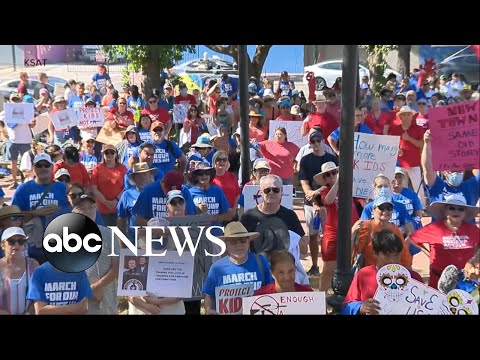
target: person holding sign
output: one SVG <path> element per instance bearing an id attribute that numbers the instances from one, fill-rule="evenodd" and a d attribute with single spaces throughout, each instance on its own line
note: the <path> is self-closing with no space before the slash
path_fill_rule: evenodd
<path id="1" fill-rule="evenodd" d="M 401 264 L 401 255 L 404 250 L 404 242 L 398 235 L 391 231 L 387 230 L 383 230 L 374 233 L 372 241 L 373 253 L 376 259 L 376 263 L 365 267 L 359 270 L 355 275 L 345 298 L 344 305 L 341 314 L 346 315 L 378 315 L 380 310 L 378 301 L 373 298 L 378 288 L 377 275 L 377 270 L 388 264 Z M 423 279 L 416 271 L 409 270 L 412 278 L 423 283 Z"/>
<path id="2" fill-rule="evenodd" d="M 258 238 L 260 234 L 256 232 L 248 232 L 246 228 L 239 222 L 231 222 L 225 227 L 224 236 L 219 236 L 225 242 L 228 255 L 213 263 L 209 271 L 202 290 L 205 295 L 204 304 L 207 315 L 217 315 L 215 308 L 215 288 L 221 286 L 254 283 L 254 291 L 274 281 L 270 272 L 267 259 L 262 255 L 250 253 L 249 250 L 250 242 Z"/>
<path id="3" fill-rule="evenodd" d="M 127 100 L 123 98 L 119 98 L 116 104 L 107 114 L 107 119 L 111 122 L 110 124 L 113 130 L 118 126 L 123 128 L 127 128 L 129 126 L 134 125 L 134 117 L 133 113 L 128 110 L 127 105 Z"/>
<path id="4" fill-rule="evenodd" d="M 254 296 L 268 294 L 287 292 L 294 292 L 313 291 L 310 285 L 302 285 L 295 282 L 296 270 L 295 258 L 291 253 L 286 250 L 273 252 L 270 261 L 270 269 L 275 282 L 264 286 L 254 292 Z"/>

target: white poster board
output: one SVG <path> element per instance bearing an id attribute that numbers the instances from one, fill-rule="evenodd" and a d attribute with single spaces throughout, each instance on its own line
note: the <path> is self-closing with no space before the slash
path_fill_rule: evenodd
<path id="1" fill-rule="evenodd" d="M 248 210 L 255 207 L 263 202 L 263 199 L 260 192 L 260 185 L 247 185 L 243 187 L 244 205 L 244 211 Z M 293 185 L 283 185 L 283 189 L 281 205 L 289 209 L 293 209 Z"/>
<path id="2" fill-rule="evenodd" d="M 253 282 L 248 284 L 236 285 L 228 285 L 215 288 L 216 310 L 219 315 L 225 315 L 242 314 L 242 298 L 252 296 L 254 292 L 254 286 Z"/>
<path id="3" fill-rule="evenodd" d="M 64 97 L 65 91 L 65 84 L 59 83 L 55 83 L 54 92 L 55 93 L 53 93 L 55 97 Z"/>
<path id="4" fill-rule="evenodd" d="M 64 129 L 68 127 L 76 126 L 78 121 L 77 120 L 77 115 L 74 109 L 70 108 L 63 110 L 54 113 L 50 113 L 50 116 L 52 120 L 55 129 L 59 130 Z"/>
<path id="5" fill-rule="evenodd" d="M 80 127 L 103 127 L 105 119 L 102 108 L 98 107 L 81 107 L 77 109 L 78 125 Z"/>
<path id="6" fill-rule="evenodd" d="M 117 296 L 147 296 L 147 291 L 158 297 L 190 298 L 192 294 L 193 272 L 193 267 L 194 259 L 189 252 L 184 253 L 180 257 L 177 251 L 166 251 L 165 256 L 157 256 L 143 257 L 147 259 L 144 269 L 141 269 L 141 257 L 145 254 L 145 250 L 137 249 L 137 256 L 132 255 L 129 249 L 120 249 L 118 284 Z M 156 253 L 164 253 L 161 250 Z"/>
<path id="7" fill-rule="evenodd" d="M 204 120 L 210 134 L 210 136 L 212 136 L 217 135 L 218 131 L 218 127 L 216 125 L 213 120 L 213 116 L 209 114 L 205 114 L 201 116 Z"/>
<path id="8" fill-rule="evenodd" d="M 174 104 L 173 109 L 173 123 L 180 124 L 182 124 L 187 116 L 188 110 L 189 105 L 181 104 Z"/>
<path id="9" fill-rule="evenodd" d="M 326 315 L 326 305 L 325 292 L 317 292 L 301 292 L 279 293 L 243 298 L 243 315 Z"/>
<path id="10" fill-rule="evenodd" d="M 32 129 L 33 135 L 37 135 L 48 129 L 48 126 L 50 118 L 49 113 L 44 113 L 37 116 L 35 125 Z"/>
<path id="11" fill-rule="evenodd" d="M 5 123 L 18 124 L 29 124 L 34 117 L 34 105 L 31 103 L 4 103 L 5 117 Z"/>
<path id="12" fill-rule="evenodd" d="M 303 123 L 302 121 L 279 121 L 275 120 L 269 122 L 269 138 L 270 140 L 274 139 L 275 131 L 278 127 L 284 127 L 287 132 L 287 137 L 288 141 L 296 144 L 300 148 L 308 143 L 308 136 L 301 136 L 301 127 Z"/>
<path id="13" fill-rule="evenodd" d="M 472 294 L 460 289 L 452 289 L 446 296 L 446 301 L 444 304 L 446 311 L 453 315 L 479 315 L 479 306 Z M 478 292 L 478 288 L 476 291 Z"/>
<path id="14" fill-rule="evenodd" d="M 373 198 L 373 179 L 380 173 L 386 175 L 389 179 L 393 179 L 398 155 L 400 137 L 396 136 L 367 134 L 356 132 L 354 134 L 354 151 L 353 174 L 353 197 L 364 198 Z"/>

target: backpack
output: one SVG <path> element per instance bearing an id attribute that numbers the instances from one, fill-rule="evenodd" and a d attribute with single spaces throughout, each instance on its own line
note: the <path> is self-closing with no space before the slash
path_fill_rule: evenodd
<path id="1" fill-rule="evenodd" d="M 352 271 L 355 275 L 360 269 L 364 267 L 365 263 L 365 255 L 363 251 L 368 243 L 371 236 L 372 230 L 372 221 L 368 219 L 368 236 L 365 238 L 360 238 L 362 228 L 365 224 L 365 221 L 362 221 L 360 228 L 355 231 L 352 235 Z"/>

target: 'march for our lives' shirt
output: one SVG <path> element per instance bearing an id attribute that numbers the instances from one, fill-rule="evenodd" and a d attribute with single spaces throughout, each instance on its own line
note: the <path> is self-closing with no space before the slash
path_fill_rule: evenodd
<path id="1" fill-rule="evenodd" d="M 169 171 L 174 169 L 175 160 L 183 155 L 182 151 L 175 142 L 169 141 L 171 145 L 171 151 L 168 150 L 167 144 L 167 140 L 164 140 L 160 143 L 156 143 L 153 141 L 147 141 L 155 146 L 155 151 L 154 158 L 152 166 L 161 169 L 165 175 Z M 138 159 L 138 148 L 136 148 L 134 152 L 134 158 Z"/>
<path id="2" fill-rule="evenodd" d="M 208 209 L 208 213 L 213 215 L 217 215 L 225 213 L 229 210 L 230 206 L 222 189 L 215 185 L 210 185 L 207 190 L 203 190 L 197 187 L 197 186 L 190 188 L 190 193 L 193 199 L 194 204 L 198 206 L 203 203 L 207 205 Z M 217 222 L 212 223 L 213 226 L 221 226 L 221 223 Z"/>
<path id="3" fill-rule="evenodd" d="M 215 288 L 221 286 L 247 284 L 253 283 L 255 291 L 264 286 L 273 282 L 274 281 L 269 269 L 269 264 L 266 258 L 262 255 L 258 255 L 259 259 L 263 266 L 263 272 L 258 263 L 255 254 L 249 252 L 247 261 L 242 264 L 236 264 L 232 262 L 229 256 L 224 257 L 219 260 L 214 262 L 210 268 L 208 275 L 203 286 L 202 292 L 210 297 L 215 298 Z"/>
<path id="4" fill-rule="evenodd" d="M 139 196 L 132 210 L 132 214 L 135 216 L 140 216 L 147 220 L 154 218 L 163 218 L 167 214 L 166 201 L 166 196 L 160 184 L 160 180 L 144 187 Z M 182 185 L 182 194 L 186 202 L 186 215 L 196 215 L 196 209 L 190 193 L 188 189 L 185 185 Z"/>
<path id="5" fill-rule="evenodd" d="M 93 295 L 88 278 L 85 271 L 77 273 L 68 273 L 60 271 L 54 267 L 48 262 L 40 266 L 33 272 L 27 296 L 27 299 L 33 301 L 41 301 L 51 305 L 58 306 L 78 303 L 85 298 Z"/>

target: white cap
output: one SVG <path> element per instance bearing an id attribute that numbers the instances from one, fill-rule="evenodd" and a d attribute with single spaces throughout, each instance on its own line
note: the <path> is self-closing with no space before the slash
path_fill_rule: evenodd
<path id="1" fill-rule="evenodd" d="M 82 136 L 82 140 L 86 142 L 86 141 L 91 140 L 95 140 L 95 138 L 92 134 L 88 132 L 83 132 L 81 136 Z"/>
<path id="2" fill-rule="evenodd" d="M 46 161 L 50 163 L 51 164 L 53 164 L 53 161 L 51 159 L 50 155 L 49 155 L 45 153 L 41 153 L 36 155 L 35 155 L 34 159 L 33 164 L 35 164 L 40 161 Z"/>
<path id="3" fill-rule="evenodd" d="M 69 176 L 71 179 L 71 176 L 68 170 L 64 168 L 60 168 L 62 169 L 57 170 L 54 175 L 54 179 L 56 180 L 62 176 L 65 175 Z"/>
<path id="4" fill-rule="evenodd" d="M 10 227 L 5 230 L 4 230 L 2 234 L 1 239 L 2 242 L 7 240 L 12 237 L 16 235 L 20 235 L 26 238 L 26 236 L 23 229 L 19 227 Z"/>
<path id="5" fill-rule="evenodd" d="M 163 218 L 152 218 L 147 222 L 147 226 L 154 226 L 158 227 L 165 226 L 170 226 L 170 222 L 167 219 Z"/>

